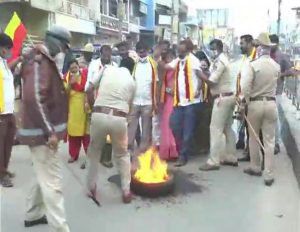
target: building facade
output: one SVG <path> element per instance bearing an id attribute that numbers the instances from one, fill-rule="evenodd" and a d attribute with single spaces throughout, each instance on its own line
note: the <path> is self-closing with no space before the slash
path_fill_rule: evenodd
<path id="1" fill-rule="evenodd" d="M 119 17 L 122 16 L 122 40 L 129 40 L 134 44 L 140 37 L 141 30 L 154 30 L 154 23 L 151 27 L 150 19 L 154 17 L 146 13 L 154 11 L 153 2 L 154 1 L 124 0 L 121 8 L 118 0 L 29 0 L 0 0 L 0 27 L 4 29 L 15 11 L 17 12 L 28 31 L 29 36 L 33 42 L 41 41 L 44 36 L 46 31 L 51 25 L 56 24 L 66 27 L 72 32 L 72 39 L 71 43 L 73 48 L 80 48 L 90 41 L 96 45 L 108 44 L 112 45 L 120 41 L 119 25 L 120 25 Z M 144 22 L 147 22 L 142 26 L 139 25 Z"/>

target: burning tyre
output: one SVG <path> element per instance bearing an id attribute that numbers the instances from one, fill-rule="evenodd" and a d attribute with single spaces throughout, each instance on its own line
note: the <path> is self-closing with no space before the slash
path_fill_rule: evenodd
<path id="1" fill-rule="evenodd" d="M 152 198 L 161 196 L 165 196 L 171 193 L 174 189 L 175 185 L 174 178 L 174 174 L 168 171 L 167 163 L 159 158 L 158 152 L 153 148 L 152 148 L 142 154 L 138 157 L 139 163 L 139 167 L 136 171 L 132 173 L 131 189 L 135 194 L 143 196 Z"/>

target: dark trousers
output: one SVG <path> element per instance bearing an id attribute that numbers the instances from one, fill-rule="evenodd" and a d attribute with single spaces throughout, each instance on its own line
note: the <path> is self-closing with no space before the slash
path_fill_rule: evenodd
<path id="1" fill-rule="evenodd" d="M 175 139 L 177 151 L 178 151 L 181 159 L 189 160 L 188 159 L 189 154 L 191 154 L 192 150 L 192 144 L 194 133 L 196 120 L 196 116 L 197 104 L 191 104 L 193 105 L 176 107 L 174 108 L 170 118 L 170 127 L 172 131 L 173 135 Z"/>
<path id="2" fill-rule="evenodd" d="M 16 125 L 15 116 L 12 114 L 8 114 L 6 115 L 0 115 L 0 177 L 3 177 L 6 173 L 10 159 L 13 145 L 14 143 L 14 139 L 16 131 Z"/>
<path id="3" fill-rule="evenodd" d="M 198 103 L 197 105 L 196 116 L 195 129 L 193 139 L 193 153 L 194 155 L 198 155 L 200 151 L 205 151 L 205 152 L 209 151 L 210 147 L 210 126 L 212 111 L 212 104 L 207 102 L 202 102 L 204 103 Z"/>

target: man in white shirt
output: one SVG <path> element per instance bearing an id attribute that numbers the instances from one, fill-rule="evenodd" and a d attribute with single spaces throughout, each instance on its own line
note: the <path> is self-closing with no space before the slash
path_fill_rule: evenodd
<path id="1" fill-rule="evenodd" d="M 174 100 L 174 108 L 170 120 L 170 125 L 176 142 L 176 146 L 179 153 L 179 159 L 175 166 L 179 167 L 186 165 L 189 156 L 191 152 L 191 142 L 193 138 L 196 119 L 196 110 L 198 105 L 202 100 L 201 82 L 198 76 L 201 71 L 200 62 L 195 56 L 188 52 L 188 48 L 187 41 L 182 41 L 179 45 L 179 57 L 164 67 L 167 69 L 175 69 L 175 77 Z"/>
<path id="2" fill-rule="evenodd" d="M 14 175 L 8 171 L 8 166 L 11 155 L 14 139 L 16 128 L 14 113 L 14 105 L 15 97 L 14 82 L 14 78 L 12 73 L 7 63 L 7 59 L 11 57 L 11 48 L 13 47 L 13 43 L 10 37 L 5 34 L 1 33 L 0 36 L 0 182 L 3 187 L 12 187 L 13 185 L 11 179 Z"/>
<path id="3" fill-rule="evenodd" d="M 110 66 L 119 67 L 116 63 L 112 61 L 112 48 L 108 45 L 103 45 L 100 50 L 100 58 L 91 61 L 88 70 L 88 75 L 86 87 L 87 89 L 89 84 L 93 79 L 97 79 L 99 75 L 103 70 L 104 66 Z M 107 143 L 106 152 L 103 153 L 100 161 L 105 167 L 112 168 L 113 164 L 111 160 L 111 150 L 110 143 Z M 95 97 L 98 93 L 97 92 L 98 90 L 95 91 Z M 82 166 L 85 167 L 84 163 Z"/>
<path id="4" fill-rule="evenodd" d="M 157 75 L 156 64 L 154 60 L 148 56 L 148 47 L 142 42 L 138 42 L 136 46 L 136 50 L 139 56 L 139 58 L 136 64 L 133 72 L 133 76 L 136 82 L 136 89 L 135 96 L 133 100 L 133 105 L 129 117 L 128 140 L 128 145 L 132 154 L 134 150 L 134 142 L 138 125 L 141 119 L 141 131 L 142 129 L 141 142 L 138 151 L 138 153 L 144 152 L 151 145 L 152 125 L 152 116 L 156 109 L 156 99 L 155 91 L 157 79 Z"/>
<path id="5" fill-rule="evenodd" d="M 88 82 L 97 75 L 99 74 L 99 72 L 103 69 L 104 65 L 112 65 L 116 67 L 118 67 L 118 65 L 114 62 L 111 59 L 112 54 L 112 50 L 110 46 L 106 45 L 103 45 L 100 50 L 100 58 L 91 61 L 88 68 L 88 79 L 87 83 L 90 83 Z"/>

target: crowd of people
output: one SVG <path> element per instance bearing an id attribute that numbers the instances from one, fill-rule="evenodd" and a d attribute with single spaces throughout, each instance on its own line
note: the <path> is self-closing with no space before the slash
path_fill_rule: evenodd
<path id="1" fill-rule="evenodd" d="M 207 161 L 199 167 L 201 171 L 219 170 L 221 165 L 238 166 L 238 161 L 250 161 L 250 166 L 243 171 L 247 174 L 258 177 L 264 174 L 264 183 L 270 187 L 274 181 L 273 155 L 279 153 L 279 128 L 277 108 L 283 88 L 284 77 L 295 74 L 286 56 L 280 51 L 278 37 L 263 32 L 255 39 L 250 35 L 241 36 L 240 43 L 243 60 L 237 77 L 232 76 L 230 61 L 223 51 L 223 41 L 214 38 L 209 45 L 210 50 L 209 55 L 200 50 L 194 53 L 194 46 L 189 38 L 180 42 L 177 51 L 173 50 L 168 41 L 160 41 L 152 50 L 143 40 L 137 43 L 134 51 L 130 51 L 129 45 L 125 41 L 116 45 L 120 58 L 117 62 L 113 61 L 111 46 L 102 45 L 99 59 L 93 59 L 94 49 L 92 44 L 87 44 L 82 51 L 82 56 L 77 59 L 69 58 L 71 34 L 65 28 L 54 26 L 46 32 L 44 44 L 38 44 L 12 63 L 7 63 L 13 43 L 7 35 L 0 33 L 0 180 L 3 187 L 13 187 L 12 180 L 15 175 L 9 171 L 8 166 L 14 141 L 29 146 L 31 153 L 33 165 L 37 177 L 28 197 L 25 226 L 29 227 L 39 224 L 48 224 L 53 231 L 68 232 L 69 228 L 65 218 L 60 158 L 58 152 L 59 141 L 67 141 L 69 146 L 70 164 L 77 162 L 82 146 L 88 158 L 80 165 L 82 169 L 87 168 L 86 192 L 99 205 L 97 179 L 100 160 L 105 167 L 112 167 L 111 153 L 121 177 L 123 203 L 130 203 L 132 199 L 130 190 L 131 166 L 138 156 L 152 146 L 156 147 L 161 158 L 165 160 L 177 160 L 174 166 L 179 167 L 187 164 L 192 153 L 192 143 L 197 137 L 197 124 L 202 123 L 204 132 L 199 141 L 206 141 L 205 150 L 210 153 Z M 20 120 L 17 133 L 14 112 L 14 81 L 13 72 L 18 63 L 21 63 L 20 74 L 22 81 L 22 94 Z M 240 118 L 239 135 L 237 144 L 233 127 L 233 117 Z M 245 149 L 244 157 L 237 157 L 236 149 Z M 104 149 L 109 145 L 113 149 Z"/>

